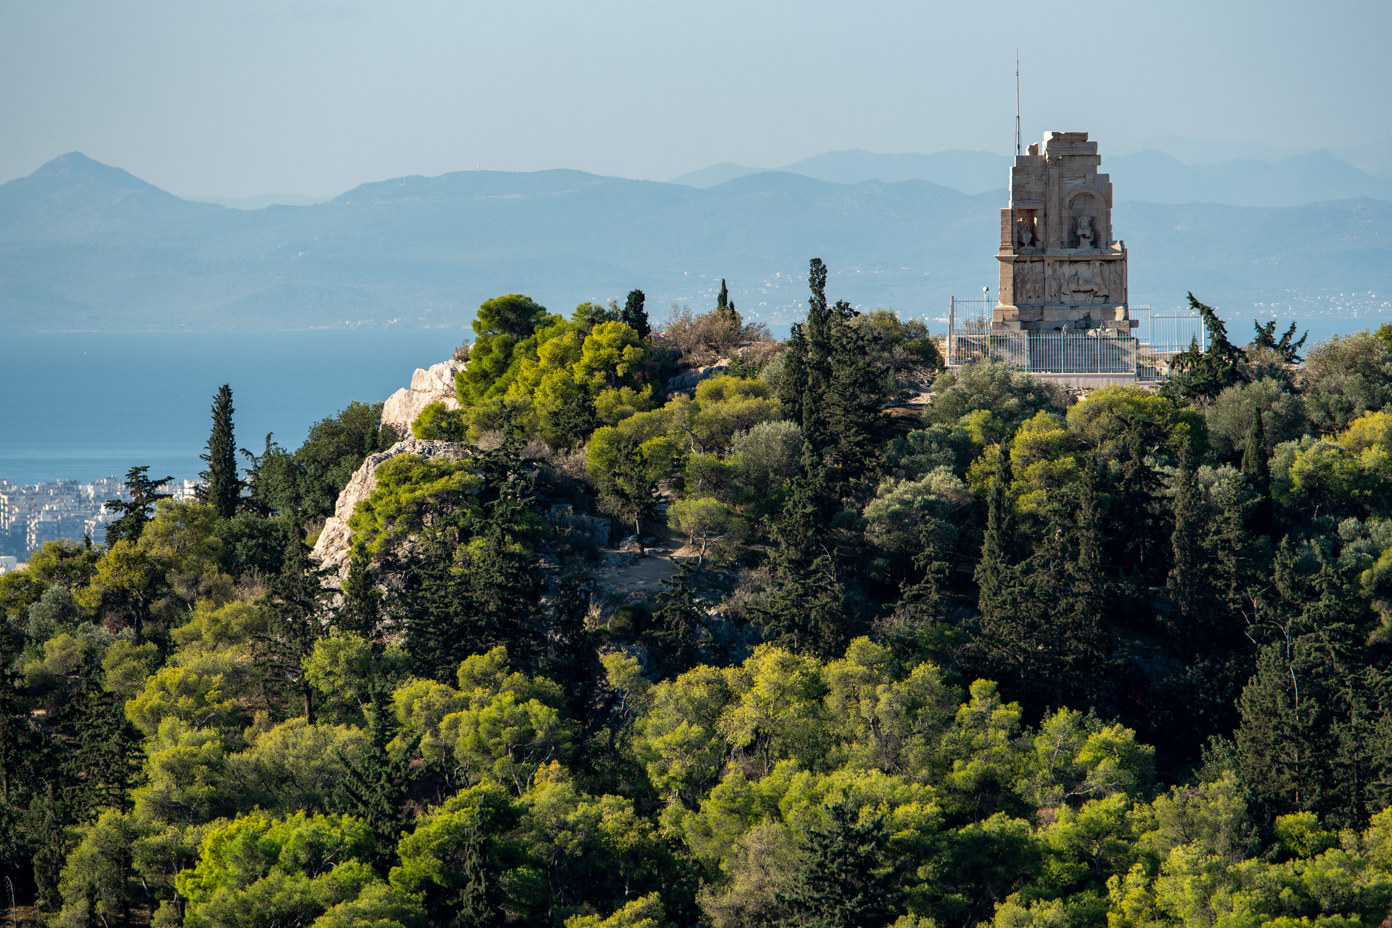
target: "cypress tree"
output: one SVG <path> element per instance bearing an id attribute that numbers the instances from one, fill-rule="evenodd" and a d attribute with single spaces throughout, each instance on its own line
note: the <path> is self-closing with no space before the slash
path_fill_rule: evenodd
<path id="1" fill-rule="evenodd" d="M 1388 695 L 1384 672 L 1372 666 L 1366 645 L 1367 614 L 1354 574 L 1341 570 L 1322 549 L 1312 546 L 1302 553 L 1284 539 L 1276 556 L 1274 581 L 1280 597 L 1264 609 L 1265 625 L 1279 629 L 1278 635 L 1260 650 L 1255 672 L 1240 696 L 1241 723 L 1234 735 L 1238 772 L 1262 816 L 1270 817 L 1300 811 L 1314 811 L 1340 826 L 1360 826 L 1385 797 L 1388 768 L 1388 748 L 1375 737 Z M 1314 570 L 1300 566 L 1313 555 Z"/>
<path id="2" fill-rule="evenodd" d="M 811 293 L 805 328 L 805 344 L 802 360 L 805 382 L 800 408 L 804 438 L 819 459 L 830 440 L 830 431 L 827 421 L 826 399 L 832 380 L 831 318 L 825 293 L 827 270 L 821 259 L 815 258 L 810 261 L 809 282 Z"/>
<path id="3" fill-rule="evenodd" d="M 809 347 L 804 325 L 800 323 L 793 323 L 787 345 L 783 373 L 779 383 L 779 399 L 790 420 L 801 425 L 810 413 L 807 407 L 811 402 L 809 391 L 808 353 Z"/>
<path id="4" fill-rule="evenodd" d="M 207 446 L 207 453 L 200 458 L 208 464 L 208 470 L 199 474 L 203 484 L 198 493 L 199 500 L 211 503 L 221 518 L 231 518 L 236 512 L 242 484 L 237 477 L 236 454 L 233 424 L 233 403 L 230 385 L 224 384 L 217 390 L 212 407 L 212 427 Z"/>
<path id="5" fill-rule="evenodd" d="M 455 568 L 455 545 L 448 539 L 437 537 L 428 541 L 412 559 L 409 570 L 405 573 L 403 590 L 392 600 L 393 611 L 406 628 L 406 651 L 414 675 L 443 682 L 452 680 L 461 660 L 470 654 L 483 652 L 496 643 L 479 622 L 474 608 L 468 577 Z"/>
<path id="6" fill-rule="evenodd" d="M 634 289 L 629 292 L 620 320 L 631 328 L 643 339 L 650 338 L 651 330 L 649 319 L 645 309 L 645 293 L 639 289 Z"/>
<path id="7" fill-rule="evenodd" d="M 1249 527 L 1254 534 L 1269 535 L 1272 528 L 1271 476 L 1267 454 L 1262 412 L 1255 409 L 1252 422 L 1247 435 L 1241 467 L 1242 473 L 1257 496 L 1257 503 L 1249 520 Z"/>
<path id="8" fill-rule="evenodd" d="M 723 278 L 715 312 L 716 330 L 716 339 L 721 345 L 726 347 L 734 345 L 739 341 L 743 327 L 742 318 L 729 298 L 726 283 Z"/>
<path id="9" fill-rule="evenodd" d="M 872 353 L 868 340 L 852 321 L 857 314 L 846 301 L 838 301 L 831 316 L 829 382 L 822 402 L 827 430 L 829 462 L 844 480 L 866 472 L 879 431 L 883 378 L 871 361 Z"/>
<path id="10" fill-rule="evenodd" d="M 987 521 L 979 560 L 975 572 L 975 579 L 979 592 L 978 607 L 984 627 L 1010 609 L 1007 593 L 1012 584 L 1013 570 L 1010 551 L 1013 547 L 1014 535 L 1013 515 L 1007 487 L 1011 479 L 1009 459 L 1004 449 L 998 449 L 996 474 L 992 477 L 987 494 Z"/>
<path id="11" fill-rule="evenodd" d="M 1174 613 L 1173 618 L 1180 640 L 1189 650 L 1201 643 L 1204 632 L 1202 626 L 1208 617 L 1205 605 L 1206 582 L 1204 566 L 1205 557 L 1201 547 L 1201 533 L 1206 521 L 1203 492 L 1198 482 L 1191 450 L 1187 442 L 1175 478 L 1173 507 L 1174 527 L 1171 537 L 1172 565 L 1167 584 Z"/>
<path id="12" fill-rule="evenodd" d="M 830 466 L 834 483 L 844 483 L 865 473 L 880 420 L 879 412 L 884 390 L 884 379 L 874 366 L 869 343 L 852 321 L 858 315 L 845 300 L 829 307 L 825 291 L 828 268 L 816 257 L 810 261 L 809 283 L 811 292 L 805 324 L 793 326 L 780 397 L 792 419 L 802 426 L 804 438 L 817 460 Z"/>
<path id="13" fill-rule="evenodd" d="M 32 860 L 34 882 L 40 910 L 57 911 L 62 903 L 59 884 L 62 869 L 72 845 L 72 838 L 63 821 L 61 801 L 56 797 L 53 784 L 49 783 L 45 792 L 35 796 L 30 805 L 25 830 L 33 834 L 33 842 L 36 847 Z"/>
<path id="14" fill-rule="evenodd" d="M 1074 563 L 1072 580 L 1080 611 L 1099 623 L 1108 597 L 1108 581 L 1103 555 L 1103 541 L 1102 522 L 1097 495 L 1099 476 L 1097 460 L 1092 460 L 1081 482 L 1077 522 L 1077 557 Z"/>
<path id="15" fill-rule="evenodd" d="M 1096 461 L 1090 464 L 1081 481 L 1076 523 L 1074 529 L 1075 555 L 1066 570 L 1070 586 L 1061 604 L 1064 613 L 1059 624 L 1063 633 L 1064 658 L 1079 698 L 1095 696 L 1107 658 L 1109 636 L 1104 617 L 1111 594 L 1111 586 L 1103 556 L 1103 542 L 1097 488 L 1099 481 Z"/>

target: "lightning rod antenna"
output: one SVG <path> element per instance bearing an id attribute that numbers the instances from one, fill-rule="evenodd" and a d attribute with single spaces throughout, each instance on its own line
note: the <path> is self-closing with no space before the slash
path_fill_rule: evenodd
<path id="1" fill-rule="evenodd" d="M 1016 73 L 1017 107 L 1015 132 L 1016 150 L 1017 157 L 1022 154 L 1021 124 L 1020 117 L 1020 78 L 1019 51 L 1017 47 L 1016 62 Z"/>

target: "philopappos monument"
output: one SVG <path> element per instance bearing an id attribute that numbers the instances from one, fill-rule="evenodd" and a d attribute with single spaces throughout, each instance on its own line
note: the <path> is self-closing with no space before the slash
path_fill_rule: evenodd
<path id="1" fill-rule="evenodd" d="M 1017 156 L 1011 171 L 1010 206 L 1001 212 L 999 303 L 994 307 L 992 330 L 999 333 L 1065 331 L 1127 336 L 1137 323 L 1129 318 L 1127 295 L 1127 253 L 1123 241 L 1113 241 L 1111 215 L 1113 200 L 1110 178 L 1097 172 L 1100 161 L 1097 143 L 1089 140 L 1086 132 L 1049 132 L 1040 144 L 1030 144 L 1027 154 Z"/>

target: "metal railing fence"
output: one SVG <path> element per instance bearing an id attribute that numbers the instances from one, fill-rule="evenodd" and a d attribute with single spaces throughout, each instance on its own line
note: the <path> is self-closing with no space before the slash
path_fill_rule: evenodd
<path id="1" fill-rule="evenodd" d="M 948 363 L 954 365 L 989 359 L 999 361 L 1032 373 L 1095 373 L 1136 375 L 1139 343 L 1133 336 L 1087 334 L 1064 332 L 994 334 L 965 333 L 959 331 L 949 334 Z"/>
<path id="2" fill-rule="evenodd" d="M 1206 349 L 1206 331 L 1198 314 L 1178 312 L 1156 314 L 1149 305 L 1130 306 L 1131 317 L 1139 323 L 1133 335 L 1101 334 L 1078 331 L 992 333 L 993 300 L 952 298 L 947 343 L 947 364 L 955 365 L 993 358 L 1031 373 L 1132 375 L 1141 380 L 1159 380 L 1168 375 L 1169 358 L 1195 344 Z"/>

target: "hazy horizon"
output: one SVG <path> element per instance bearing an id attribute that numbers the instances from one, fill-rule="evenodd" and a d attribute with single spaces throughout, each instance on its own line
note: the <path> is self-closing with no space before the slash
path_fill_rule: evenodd
<path id="1" fill-rule="evenodd" d="M 1376 2 L 1231 4 L 1099 5 L 1082 3 L 976 5 L 887 2 L 856 11 L 828 2 L 744 4 L 723 0 L 688 9 L 610 0 L 580 6 L 546 3 L 470 6 L 427 0 L 403 10 L 362 2 L 249 2 L 225 8 L 146 0 L 117 5 L 81 0 L 66 4 L 0 3 L 0 117 L 9 135 L 0 155 L 0 183 L 23 176 L 64 152 L 79 151 L 187 198 L 327 197 L 373 180 L 475 169 L 522 171 L 568 168 L 612 176 L 664 181 L 722 162 L 774 168 L 827 152 L 930 153 L 953 149 L 1013 153 L 1016 48 L 1021 62 L 1022 135 L 1028 143 L 1049 129 L 1088 130 L 1110 154 L 1138 150 L 1156 138 L 1215 140 L 1240 152 L 1298 153 L 1327 148 L 1374 174 L 1392 171 L 1380 96 L 1392 73 L 1381 43 L 1392 30 L 1392 6 Z"/>

